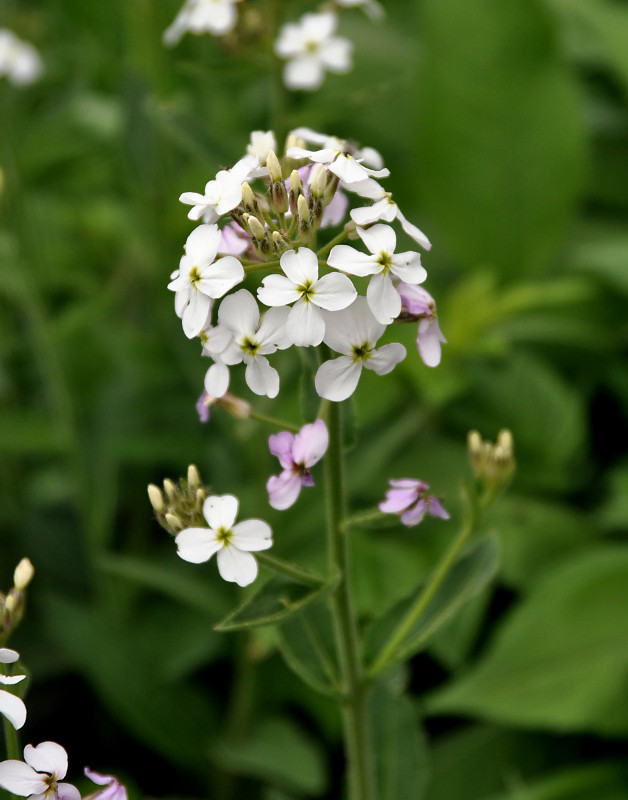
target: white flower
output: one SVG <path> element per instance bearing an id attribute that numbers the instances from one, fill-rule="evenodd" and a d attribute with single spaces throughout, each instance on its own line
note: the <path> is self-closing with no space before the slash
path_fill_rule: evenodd
<path id="1" fill-rule="evenodd" d="M 318 279 L 318 260 L 316 255 L 311 249 L 301 248 L 297 251 L 291 250 L 282 255 L 280 263 L 285 275 L 271 275 L 264 278 L 262 287 L 257 290 L 260 301 L 269 306 L 281 306 L 294 303 L 288 315 L 286 324 L 287 332 L 293 343 L 298 346 L 317 346 L 322 342 L 325 331 L 325 323 L 321 310 L 335 311 L 343 309 L 350 305 L 356 297 L 357 293 L 350 279 L 337 273 L 328 274 Z"/>
<path id="2" fill-rule="evenodd" d="M 7 29 L 0 29 L 0 77 L 7 75 L 10 82 L 17 86 L 24 86 L 32 83 L 38 79 L 43 71 L 43 63 L 36 49 L 30 44 L 21 40 L 11 31 Z"/>
<path id="3" fill-rule="evenodd" d="M 27 745 L 24 749 L 24 761 L 8 760 L 0 763 L 0 786 L 12 794 L 39 800 L 80 800 L 80 793 L 72 784 L 59 782 L 67 774 L 68 760 L 66 751 L 59 744 L 48 741 L 35 746 Z"/>
<path id="4" fill-rule="evenodd" d="M 306 13 L 298 23 L 288 23 L 280 29 L 279 36 L 275 43 L 275 53 L 279 58 L 288 59 L 284 72 L 284 82 L 289 89 L 316 90 L 323 82 L 325 70 L 340 74 L 348 72 L 352 66 L 352 42 L 342 37 L 333 36 L 337 23 L 337 16 L 332 12 Z"/>
<path id="5" fill-rule="evenodd" d="M 307 143 L 320 145 L 322 149 L 334 149 L 353 156 L 357 160 L 377 170 L 382 169 L 383 165 L 383 159 L 380 153 L 375 149 L 371 147 L 360 148 L 353 142 L 319 132 L 304 126 L 293 129 L 290 133 L 293 139 L 303 140 Z"/>
<path id="6" fill-rule="evenodd" d="M 251 552 L 265 550 L 272 546 L 272 531 L 267 523 L 259 519 L 250 519 L 234 524 L 238 514 L 239 502 L 234 495 L 211 495 L 204 501 L 203 512 L 210 528 L 189 528 L 180 532 L 175 540 L 180 558 L 193 563 L 202 563 L 209 560 L 213 554 L 217 554 L 218 571 L 224 580 L 246 586 L 254 581 L 258 573 L 258 564 Z"/>
<path id="7" fill-rule="evenodd" d="M 324 362 L 318 369 L 315 379 L 316 391 L 320 396 L 333 401 L 341 401 L 347 399 L 356 389 L 363 366 L 381 375 L 389 373 L 406 355 L 405 347 L 398 343 L 391 343 L 376 349 L 375 345 L 385 330 L 385 326 L 376 320 L 370 310 L 365 298 L 359 296 L 349 308 L 335 313 L 326 313 L 326 330 L 324 341 L 333 350 L 342 354 L 339 358 Z"/>
<path id="8" fill-rule="evenodd" d="M 253 131 L 250 136 L 250 142 L 247 146 L 247 153 L 252 156 L 258 159 L 261 165 L 266 165 L 266 160 L 270 151 L 277 153 L 277 144 L 274 132 L 272 131 Z"/>
<path id="9" fill-rule="evenodd" d="M 176 292 L 175 301 L 175 309 L 182 319 L 184 331 L 189 339 L 198 335 L 206 324 L 214 299 L 221 297 L 245 278 L 244 270 L 238 259 L 232 256 L 225 256 L 214 261 L 221 242 L 221 232 L 216 225 L 201 225 L 190 234 L 185 244 L 185 255 L 181 258 L 179 270 L 172 274 L 174 279 L 168 284 L 168 289 Z"/>
<path id="10" fill-rule="evenodd" d="M 171 46 L 177 44 L 186 32 L 197 34 L 209 33 L 215 36 L 225 35 L 235 27 L 237 16 L 235 5 L 240 0 L 187 0 L 174 21 L 164 33 L 163 38 L 164 43 Z"/>
<path id="11" fill-rule="evenodd" d="M 425 280 L 427 274 L 420 262 L 420 255 L 412 251 L 395 254 L 396 240 L 395 231 L 389 226 L 380 224 L 367 229 L 358 228 L 357 232 L 372 254 L 365 254 L 347 245 L 338 245 L 333 248 L 328 259 L 328 265 L 357 276 L 373 275 L 367 289 L 368 304 L 377 320 L 383 324 L 390 324 L 399 314 L 402 306 L 401 299 L 393 283 L 392 276 L 410 284 L 418 284 Z"/>
<path id="12" fill-rule="evenodd" d="M 384 13 L 382 6 L 375 0 L 335 0 L 336 4 L 342 7 L 348 8 L 355 7 L 362 7 L 366 13 L 374 19 L 381 19 Z"/>
<path id="13" fill-rule="evenodd" d="M 356 224 L 363 227 L 379 221 L 392 222 L 395 218 L 399 221 L 404 232 L 426 250 L 431 250 L 431 244 L 428 238 L 419 228 L 408 221 L 392 198 L 392 194 L 385 191 L 375 180 L 369 179 L 356 187 L 352 187 L 358 195 L 376 200 L 373 205 L 354 209 L 350 212 L 351 217 Z"/>
<path id="14" fill-rule="evenodd" d="M 188 212 L 188 218 L 195 221 L 203 218 L 204 223 L 215 223 L 224 214 L 234 209 L 242 201 L 242 183 L 250 178 L 263 174 L 266 170 L 258 170 L 259 164 L 257 157 L 247 155 L 239 161 L 229 170 L 222 170 L 217 173 L 216 178 L 206 183 L 204 195 L 194 192 L 186 192 L 180 195 L 180 202 L 194 207 Z"/>
<path id="15" fill-rule="evenodd" d="M 17 730 L 24 726 L 27 713 L 24 702 L 17 696 L 7 691 L 0 690 L 0 713 L 7 718 L 13 727 Z M 19 659 L 19 655 L 16 651 L 6 648 L 0 648 L 0 663 L 5 664 L 14 663 Z M 7 676 L 0 673 L 0 684 L 9 685 L 13 685 L 18 683 L 25 679 L 27 675 L 19 675 Z"/>
<path id="16" fill-rule="evenodd" d="M 246 364 L 245 379 L 249 387 L 254 393 L 272 398 L 279 393 L 279 374 L 269 363 L 265 356 L 290 346 L 291 342 L 285 330 L 286 319 L 289 312 L 287 308 L 272 308 L 264 314 L 260 322 L 260 314 L 256 300 L 249 291 L 242 289 L 222 300 L 218 314 L 219 323 L 232 333 L 234 339 L 220 355 L 220 359 L 224 364 L 231 365 L 243 362 Z"/>
<path id="17" fill-rule="evenodd" d="M 354 191 L 354 186 L 359 185 L 369 178 L 374 177 L 382 178 L 388 176 L 390 171 L 386 168 L 380 169 L 372 169 L 361 163 L 366 160 L 365 152 L 374 158 L 380 155 L 376 151 L 369 149 L 359 151 L 355 155 L 345 151 L 347 143 L 339 140 L 315 152 L 298 146 L 292 146 L 287 149 L 286 153 L 288 157 L 296 159 L 308 159 L 315 163 L 323 163 L 327 169 L 338 177 L 350 191 Z"/>

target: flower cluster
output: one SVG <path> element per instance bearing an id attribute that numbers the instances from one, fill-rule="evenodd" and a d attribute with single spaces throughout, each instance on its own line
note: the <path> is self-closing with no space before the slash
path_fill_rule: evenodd
<path id="1" fill-rule="evenodd" d="M 6 76 L 11 83 L 16 86 L 24 86 L 35 82 L 40 76 L 43 71 L 43 63 L 36 49 L 30 44 L 20 39 L 10 29 L 0 28 L 0 77 Z"/>
<path id="2" fill-rule="evenodd" d="M 206 374 L 199 410 L 205 417 L 207 407 L 228 394 L 232 368 L 243 363 L 245 380 L 253 393 L 273 398 L 279 393 L 280 375 L 271 362 L 275 352 L 293 347 L 324 347 L 325 359 L 315 375 L 315 389 L 322 398 L 341 402 L 356 390 L 363 367 L 381 375 L 390 372 L 407 354 L 401 343 L 377 344 L 392 323 L 419 320 L 417 348 L 427 366 L 439 364 L 442 338 L 433 298 L 420 286 L 428 276 L 418 251 L 398 251 L 394 222 L 425 251 L 432 247 L 426 235 L 406 219 L 390 194 L 377 182 L 389 174 L 376 150 L 300 127 L 289 135 L 283 157 L 276 156 L 277 144 L 272 132 L 254 131 L 245 155 L 230 168 L 221 170 L 206 185 L 203 192 L 184 192 L 179 200 L 190 207 L 188 217 L 199 224 L 188 237 L 178 269 L 173 272 L 168 288 L 175 293 L 175 308 L 187 337 L 201 339 L 202 354 L 213 361 Z M 327 245 L 317 247 L 318 230 L 343 226 Z M 240 286 L 248 278 L 251 288 Z M 359 201 L 350 209 L 352 196 Z"/>
<path id="3" fill-rule="evenodd" d="M 379 504 L 380 512 L 399 515 L 402 523 L 408 527 L 413 527 L 422 521 L 426 513 L 432 516 L 447 520 L 450 516 L 435 496 L 428 493 L 429 487 L 427 483 L 414 479 L 391 479 L 389 483 L 391 488 L 387 491 L 386 499 Z"/>

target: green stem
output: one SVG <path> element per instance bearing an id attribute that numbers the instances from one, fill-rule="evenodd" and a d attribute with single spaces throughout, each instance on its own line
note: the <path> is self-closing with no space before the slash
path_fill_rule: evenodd
<path id="1" fill-rule="evenodd" d="M 250 418 L 262 422 L 269 424 L 280 429 L 292 431 L 297 433 L 301 430 L 298 425 L 291 423 L 269 416 L 261 414 L 255 411 L 251 410 L 250 414 Z"/>
<path id="2" fill-rule="evenodd" d="M 354 527 L 359 527 L 362 525 L 380 521 L 386 519 L 390 519 L 390 514 L 387 514 L 377 508 L 364 511 L 364 512 L 352 515 L 344 520 L 344 528 L 348 530 Z"/>
<path id="3" fill-rule="evenodd" d="M 357 620 L 353 606 L 349 580 L 349 544 L 343 525 L 345 514 L 345 497 L 343 471 L 342 434 L 342 409 L 338 403 L 331 403 L 328 412 L 329 445 L 325 460 L 325 469 L 327 504 L 328 552 L 330 574 L 340 576 L 339 584 L 331 596 L 331 602 L 335 636 L 344 694 L 342 710 L 345 746 L 348 763 L 349 800 L 374 800 L 374 785 L 368 737 L 367 704 L 367 688 L 362 667 Z"/>
<path id="4" fill-rule="evenodd" d="M 327 581 L 302 569 L 297 565 L 288 563 L 269 555 L 264 552 L 257 552 L 256 556 L 259 562 L 275 572 L 282 575 L 304 584 L 316 587 L 323 586 Z"/>
<path id="5" fill-rule="evenodd" d="M 275 260 L 273 261 L 256 263 L 248 266 L 244 267 L 245 274 L 247 274 L 258 271 L 266 270 L 270 270 L 281 271 L 280 268 L 279 260 Z"/>
<path id="6" fill-rule="evenodd" d="M 344 230 L 336 236 L 329 242 L 320 249 L 317 253 L 317 257 L 320 259 L 324 258 L 331 249 L 336 245 L 340 243 L 347 238 L 347 234 Z"/>
<path id="7" fill-rule="evenodd" d="M 475 527 L 472 519 L 464 524 L 461 530 L 444 555 L 441 561 L 403 620 L 393 632 L 387 642 L 383 647 L 369 670 L 369 677 L 373 677 L 385 669 L 393 658 L 406 637 L 424 612 L 445 578 L 451 569 L 455 560 Z"/>
<path id="8" fill-rule="evenodd" d="M 3 722 L 7 756 L 8 759 L 20 760 L 21 755 L 19 746 L 18 735 L 12 724 L 5 718 Z"/>

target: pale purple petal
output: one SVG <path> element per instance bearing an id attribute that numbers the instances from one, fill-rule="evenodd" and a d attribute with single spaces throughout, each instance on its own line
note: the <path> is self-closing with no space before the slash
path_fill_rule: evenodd
<path id="1" fill-rule="evenodd" d="M 269 496 L 269 504 L 274 508 L 278 510 L 284 510 L 292 506 L 299 496 L 302 484 L 299 475 L 289 470 L 286 470 L 278 476 L 271 476 L 268 480 L 266 486 Z"/>
<path id="2" fill-rule="evenodd" d="M 292 450 L 293 457 L 295 462 L 308 468 L 311 467 L 321 459 L 327 450 L 329 442 L 329 435 L 327 427 L 322 419 L 318 419 L 314 422 L 303 426 L 295 438 Z"/>
<path id="3" fill-rule="evenodd" d="M 343 220 L 347 211 L 349 203 L 348 197 L 339 188 L 329 204 L 325 206 L 321 222 L 321 228 L 334 227 L 340 224 Z"/>
<path id="4" fill-rule="evenodd" d="M 246 251 L 251 244 L 251 240 L 241 228 L 235 223 L 231 223 L 223 228 L 221 232 L 221 240 L 218 252 L 235 256 L 240 255 Z"/>
<path id="5" fill-rule="evenodd" d="M 228 546 L 220 550 L 217 556 L 217 561 L 219 572 L 222 578 L 229 582 L 234 582 L 243 587 L 248 585 L 254 581 L 258 573 L 258 567 L 256 559 L 249 552 L 241 551 L 233 546 Z"/>
<path id="6" fill-rule="evenodd" d="M 416 341 L 418 350 L 421 357 L 426 366 L 433 367 L 437 366 L 440 362 L 441 358 L 441 343 L 447 343 L 442 335 L 436 318 L 424 318 L 419 323 L 417 339 Z"/>
<path id="7" fill-rule="evenodd" d="M 107 785 L 116 779 L 112 776 L 107 775 L 103 775 L 97 772 L 91 770 L 87 766 L 84 769 L 84 774 L 93 782 L 99 785 Z"/>
<path id="8" fill-rule="evenodd" d="M 210 527 L 216 530 L 229 530 L 234 523 L 237 517 L 239 506 L 239 501 L 234 495 L 226 494 L 221 496 L 215 495 L 209 496 L 204 502 L 203 509 L 203 513 Z"/>
<path id="9" fill-rule="evenodd" d="M 292 455 L 292 449 L 295 437 L 293 433 L 287 431 L 283 431 L 269 436 L 269 447 L 270 453 L 278 458 L 283 469 L 291 469 L 294 465 L 294 461 Z"/>
<path id="10" fill-rule="evenodd" d="M 175 538 L 178 554 L 182 559 L 192 563 L 203 563 L 209 560 L 223 545 L 222 541 L 217 540 L 215 531 L 205 528 L 187 528 L 179 533 Z"/>
<path id="11" fill-rule="evenodd" d="M 379 509 L 384 513 L 400 513 L 407 509 L 418 500 L 418 494 L 416 490 L 412 489 L 389 489 L 386 494 L 386 499 L 379 504 Z"/>
<path id="12" fill-rule="evenodd" d="M 431 315 L 436 308 L 435 303 L 431 295 L 422 287 L 401 282 L 396 287 L 401 297 L 403 304 L 409 313 L 413 315 Z"/>
<path id="13" fill-rule="evenodd" d="M 243 551 L 258 551 L 265 550 L 271 547 L 273 543 L 272 538 L 272 531 L 269 524 L 262 520 L 254 518 L 242 521 L 233 526 L 232 531 L 232 538 L 230 544 Z"/>
<path id="14" fill-rule="evenodd" d="M 81 800 L 81 796 L 79 790 L 71 784 L 67 783 L 59 783 L 57 786 L 57 800 Z M 99 798 L 102 798 L 102 794 L 99 794 Z"/>
<path id="15" fill-rule="evenodd" d="M 206 391 L 203 391 L 200 396 L 196 404 L 196 410 L 199 416 L 200 423 L 205 423 L 209 421 L 210 417 L 210 410 L 208 401 L 210 396 Z"/>
<path id="16" fill-rule="evenodd" d="M 430 515 L 434 517 L 441 518 L 447 520 L 450 518 L 450 514 L 446 511 L 440 502 L 436 497 L 432 496 L 427 499 L 427 510 Z"/>
<path id="17" fill-rule="evenodd" d="M 427 505 L 425 500 L 419 500 L 416 504 L 406 511 L 401 516 L 401 522 L 405 525 L 409 527 L 415 526 L 421 522 L 427 509 Z"/>

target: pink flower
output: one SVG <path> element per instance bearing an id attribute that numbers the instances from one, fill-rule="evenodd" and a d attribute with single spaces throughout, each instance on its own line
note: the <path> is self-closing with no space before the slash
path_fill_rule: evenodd
<path id="1" fill-rule="evenodd" d="M 441 344 L 447 341 L 440 330 L 437 315 L 435 301 L 426 290 L 419 286 L 400 282 L 396 287 L 402 301 L 403 308 L 410 316 L 419 319 L 419 324 L 416 342 L 419 354 L 426 366 L 435 367 L 441 362 Z"/>
<path id="2" fill-rule="evenodd" d="M 391 479 L 389 483 L 391 488 L 387 491 L 386 499 L 379 504 L 379 509 L 384 513 L 399 514 L 404 525 L 411 527 L 420 523 L 426 513 L 447 520 L 450 516 L 435 496 L 426 494 L 430 486 L 421 480 L 411 479 Z"/>
<path id="3" fill-rule="evenodd" d="M 327 427 L 320 418 L 313 423 L 305 425 L 296 435 L 287 431 L 283 431 L 269 437 L 269 446 L 271 454 L 277 456 L 283 469 L 280 475 L 270 477 L 267 483 L 270 505 L 279 510 L 287 509 L 294 504 L 303 486 L 308 487 L 315 486 L 309 469 L 324 456 L 328 446 L 329 438 Z"/>
<path id="4" fill-rule="evenodd" d="M 103 775 L 97 772 L 91 770 L 87 767 L 84 767 L 84 774 L 95 783 L 102 787 L 89 796 L 90 800 L 127 800 L 127 789 L 113 776 Z"/>

